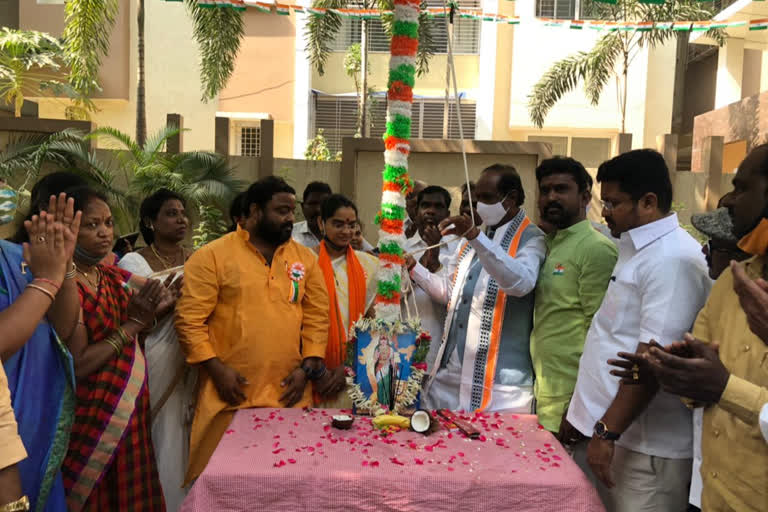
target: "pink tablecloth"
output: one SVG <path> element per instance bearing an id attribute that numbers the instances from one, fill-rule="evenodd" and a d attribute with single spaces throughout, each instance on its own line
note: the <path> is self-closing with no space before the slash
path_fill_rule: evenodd
<path id="1" fill-rule="evenodd" d="M 427 437 L 412 432 L 402 431 L 383 438 L 366 417 L 357 417 L 351 430 L 343 431 L 330 428 L 332 410 L 268 409 L 247 409 L 237 413 L 204 472 L 195 483 L 182 507 L 183 511 L 354 511 L 517 511 L 604 511 L 597 493 L 552 435 L 537 425 L 535 416 L 504 414 L 473 415 L 474 424 L 485 433 L 480 440 L 469 440 L 460 433 L 442 430 Z"/>

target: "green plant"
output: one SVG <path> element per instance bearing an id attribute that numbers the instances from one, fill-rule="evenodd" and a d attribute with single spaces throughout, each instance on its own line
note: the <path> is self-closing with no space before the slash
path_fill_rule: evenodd
<path id="1" fill-rule="evenodd" d="M 4 27 L 0 31 L 0 97 L 4 103 L 13 107 L 15 117 L 20 117 L 25 96 L 39 96 L 49 92 L 55 95 L 65 95 L 76 97 L 78 93 L 66 83 L 61 81 L 56 73 L 65 65 L 65 53 L 64 48 L 59 40 L 43 32 L 15 30 Z"/>
<path id="2" fill-rule="evenodd" d="M 321 127 L 314 138 L 308 142 L 308 144 L 304 154 L 305 159 L 319 161 L 341 161 L 341 152 L 336 153 L 336 155 L 332 155 L 330 148 L 328 146 L 327 141 L 324 135 L 324 131 Z"/>
<path id="3" fill-rule="evenodd" d="M 188 208 L 193 211 L 202 205 L 226 208 L 232 198 L 243 187 L 243 183 L 234 177 L 234 172 L 224 157 L 211 152 L 191 152 L 168 154 L 164 152 L 165 142 L 179 133 L 179 128 L 167 127 L 148 138 L 146 144 L 140 145 L 128 135 L 113 128 L 101 128 L 87 135 L 71 130 L 61 132 L 46 136 L 29 137 L 11 146 L 0 157 L 0 175 L 12 176 L 21 171 L 25 173 L 24 184 L 34 183 L 43 167 L 75 171 L 82 175 L 108 196 L 119 231 L 125 233 L 135 231 L 138 226 L 138 206 L 146 196 L 163 187 L 178 192 L 188 203 Z M 110 159 L 104 159 L 90 151 L 90 140 L 98 137 L 115 150 Z"/>
<path id="4" fill-rule="evenodd" d="M 194 248 L 198 249 L 207 244 L 219 238 L 228 231 L 228 227 L 223 218 L 222 212 L 218 207 L 202 205 L 199 208 L 199 222 L 194 230 L 194 234 L 192 239 Z"/>
<path id="5" fill-rule="evenodd" d="M 621 123 L 621 132 L 625 132 L 629 66 L 643 48 L 653 48 L 670 40 L 677 32 L 659 29 L 654 25 L 642 30 L 608 32 L 599 39 L 590 51 L 581 51 L 554 63 L 535 85 L 528 99 L 529 116 L 534 125 L 542 129 L 548 113 L 561 98 L 580 83 L 584 83 L 584 92 L 591 104 L 596 106 L 606 85 L 614 77 L 616 81 Z M 637 0 L 618 0 L 613 4 L 591 1 L 585 6 L 590 17 L 598 20 L 644 22 L 699 21 L 712 18 L 713 11 L 710 5 L 694 0 L 682 0 L 660 4 L 650 4 Z M 722 45 L 726 39 L 723 29 L 711 29 L 706 34 Z"/>

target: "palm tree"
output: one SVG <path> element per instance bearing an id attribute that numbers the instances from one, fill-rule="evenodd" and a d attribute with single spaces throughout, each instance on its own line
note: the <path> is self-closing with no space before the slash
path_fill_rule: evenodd
<path id="1" fill-rule="evenodd" d="M 97 79 L 102 59 L 109 53 L 109 41 L 120 6 L 119 0 L 68 0 L 65 9 L 66 16 L 64 35 L 65 47 L 70 68 L 70 82 L 83 98 L 90 96 L 98 87 Z M 212 9 L 200 7 L 196 0 L 184 0 L 194 24 L 193 35 L 200 47 L 201 57 L 201 78 L 203 85 L 203 100 L 213 99 L 226 84 L 234 69 L 235 60 L 244 34 L 244 26 L 241 12 L 233 9 Z M 145 0 L 137 0 L 137 32 L 138 68 L 136 118 L 136 141 L 142 145 L 146 140 L 146 131 L 145 39 L 144 34 Z"/>
<path id="2" fill-rule="evenodd" d="M 678 33 L 671 30 L 657 28 L 656 23 L 678 21 L 699 21 L 712 18 L 713 12 L 706 4 L 693 0 L 678 0 L 661 4 L 649 4 L 636 0 L 618 0 L 615 4 L 600 3 L 592 1 L 587 4 L 587 13 L 594 19 L 616 22 L 622 21 L 655 23 L 645 28 L 629 31 L 611 31 L 602 36 L 590 51 L 581 51 L 554 63 L 535 85 L 528 99 L 529 116 L 533 124 L 542 129 L 548 113 L 561 98 L 580 83 L 584 83 L 584 91 L 591 104 L 596 106 L 606 85 L 611 78 L 616 79 L 621 121 L 621 133 L 626 130 L 627 81 L 629 66 L 643 48 L 653 48 L 672 39 Z M 723 29 L 711 29 L 706 33 L 722 46 L 725 38 Z"/>
<path id="3" fill-rule="evenodd" d="M 20 117 L 25 96 L 39 96 L 46 90 L 58 95 L 64 93 L 72 96 L 73 92 L 56 74 L 65 62 L 63 48 L 59 40 L 45 33 L 34 31 L 15 30 L 4 27 L 0 30 L 0 97 L 5 104 L 13 106 L 15 117 Z"/>
<path id="4" fill-rule="evenodd" d="M 23 170 L 27 173 L 25 181 L 18 189 L 25 190 L 27 184 L 34 182 L 43 167 L 68 170 L 81 174 L 108 197 L 120 231 L 124 233 L 135 231 L 139 220 L 136 215 L 141 199 L 161 188 L 168 188 L 180 194 L 193 212 L 201 206 L 213 206 L 226 210 L 230 201 L 245 184 L 234 177 L 234 171 L 222 156 L 209 152 L 187 152 L 176 154 L 164 154 L 164 146 L 169 139 L 179 134 L 179 128 L 167 126 L 148 138 L 144 145 L 140 145 L 128 135 L 115 129 L 104 127 L 85 135 L 74 130 L 67 130 L 47 136 L 28 137 L 11 144 L 8 150 L 0 156 L 0 176 L 14 176 L 14 171 Z M 103 139 L 107 146 L 116 150 L 114 158 L 103 159 L 90 150 L 90 141 L 97 138 Z"/>
<path id="5" fill-rule="evenodd" d="M 314 0 L 312 6 L 316 8 L 327 9 L 323 16 L 310 15 L 306 35 L 306 49 L 309 53 L 311 62 L 320 75 L 324 74 L 328 58 L 332 50 L 330 45 L 334 41 L 342 27 L 342 17 L 333 9 L 340 9 L 360 7 L 360 0 Z M 368 20 L 364 18 L 361 21 L 361 65 L 362 83 L 359 89 L 364 92 L 358 94 L 360 124 L 362 125 L 362 135 L 366 138 L 369 134 L 370 123 L 367 106 L 368 76 Z M 419 44 L 417 58 L 417 75 L 422 76 L 429 71 L 429 60 L 434 53 L 435 47 L 432 32 L 434 26 L 425 10 L 426 3 L 422 2 L 422 11 L 419 17 Z M 393 16 L 391 12 L 394 7 L 393 0 L 362 0 L 362 9 L 376 7 L 381 13 L 381 20 L 387 33 L 392 36 Z"/>

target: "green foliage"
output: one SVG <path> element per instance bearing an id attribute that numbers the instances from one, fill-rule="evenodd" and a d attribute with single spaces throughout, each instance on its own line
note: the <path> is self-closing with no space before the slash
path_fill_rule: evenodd
<path id="1" fill-rule="evenodd" d="M 234 71 L 237 55 L 239 51 L 241 42 L 245 34 L 245 29 L 242 12 L 236 9 L 214 8 L 207 8 L 198 4 L 197 0 L 184 0 L 194 25 L 193 36 L 197 42 L 200 50 L 200 68 L 203 91 L 203 101 L 213 100 L 225 86 Z"/>
<path id="2" fill-rule="evenodd" d="M 63 36 L 68 63 L 70 70 L 70 81 L 73 88 L 83 97 L 88 97 L 95 91 L 99 89 L 97 79 L 102 59 L 108 54 L 111 34 L 119 8 L 119 0 L 69 0 L 65 5 L 65 26 Z"/>
<path id="3" fill-rule="evenodd" d="M 40 96 L 50 92 L 56 95 L 66 94 L 71 97 L 76 96 L 75 91 L 65 83 L 59 80 L 56 74 L 65 64 L 65 53 L 64 48 L 59 40 L 45 33 L 34 31 L 15 30 L 4 27 L 0 30 L 0 98 L 4 103 L 13 107 L 15 116 L 20 117 L 25 96 Z"/>
<path id="4" fill-rule="evenodd" d="M 304 156 L 306 160 L 325 161 L 341 161 L 341 152 L 338 152 L 336 155 L 332 155 L 327 143 L 327 141 L 323 134 L 325 130 L 321 129 L 318 129 L 316 136 L 311 140 L 308 143 Z"/>
<path id="5" fill-rule="evenodd" d="M 329 9 L 339 9 L 359 7 L 361 3 L 350 0 L 314 0 L 311 7 L 328 9 L 324 16 L 309 16 L 305 35 L 306 45 L 306 50 L 309 54 L 311 64 L 321 76 L 325 73 L 325 69 L 331 50 L 331 44 L 337 36 L 342 26 L 342 17 Z M 419 44 L 417 56 L 417 74 L 421 76 L 429 72 L 429 61 L 435 50 L 435 44 L 432 32 L 434 25 L 428 17 L 426 12 L 422 12 L 419 19 Z M 393 0 L 367 0 L 363 2 L 363 9 L 374 6 L 380 10 L 382 23 L 390 38 L 392 33 L 393 15 L 387 12 L 394 9 Z M 422 9 L 426 9 L 426 2 L 422 2 Z"/>
<path id="6" fill-rule="evenodd" d="M 634 58 L 645 48 L 652 48 L 665 43 L 677 36 L 677 32 L 654 28 L 647 31 L 617 31 L 607 33 L 600 38 L 591 50 L 578 52 L 554 63 L 535 85 L 528 99 L 529 118 L 539 128 L 543 127 L 547 114 L 562 97 L 582 83 L 585 94 L 593 106 L 597 104 L 610 78 L 616 78 L 618 86 L 621 121 L 621 130 L 624 132 L 626 117 L 627 72 Z M 598 20 L 643 22 L 698 21 L 710 19 L 714 13 L 710 4 L 692 0 L 682 0 L 660 4 L 648 4 L 635 0 L 618 0 L 614 5 L 592 1 L 587 4 L 585 15 Z M 721 29 L 711 29 L 706 34 L 722 45 L 725 40 L 725 32 Z"/>
<path id="7" fill-rule="evenodd" d="M 82 175 L 97 188 L 107 195 L 120 232 L 125 233 L 136 231 L 139 220 L 137 215 L 138 207 L 144 198 L 163 186 L 184 196 L 190 211 L 205 205 L 226 209 L 231 200 L 245 184 L 234 178 L 233 170 L 223 156 L 207 152 L 188 152 L 177 154 L 164 153 L 165 142 L 180 132 L 177 128 L 167 127 L 149 137 L 145 145 L 141 147 L 128 135 L 115 129 L 104 127 L 86 135 L 73 130 L 67 130 L 47 136 L 27 137 L 10 146 L 6 152 L 0 155 L 0 176 L 13 176 L 24 171 L 25 177 L 21 189 L 34 182 L 42 169 L 69 170 Z M 113 159 L 103 160 L 90 150 L 91 139 L 99 138 L 115 151 Z"/>
<path id="8" fill-rule="evenodd" d="M 219 238 L 227 232 L 228 228 L 221 210 L 215 206 L 200 205 L 199 210 L 199 222 L 196 228 L 192 239 L 194 248 L 198 249 L 207 244 Z"/>

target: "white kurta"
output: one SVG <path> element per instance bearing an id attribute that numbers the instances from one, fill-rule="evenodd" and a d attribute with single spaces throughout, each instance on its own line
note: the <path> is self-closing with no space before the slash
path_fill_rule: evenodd
<path id="1" fill-rule="evenodd" d="M 500 244 L 512 220 L 496 229 L 492 240 L 483 233 L 468 243 L 477 257 L 473 259 L 471 254 L 466 255 L 457 271 L 462 242 L 448 264 L 439 272 L 434 275 L 418 263 L 412 272 L 413 280 L 437 302 L 456 306 L 456 300 L 451 301 L 452 295 L 463 290 L 472 267 L 482 264 L 482 270 L 479 274 L 467 324 L 467 336 L 463 361 L 459 357 L 458 350 L 454 349 L 449 356 L 446 368 L 438 369 L 431 384 L 427 399 L 429 405 L 444 408 L 470 410 L 470 394 L 473 368 L 465 362 L 475 357 L 478 348 L 485 300 L 490 280 L 494 279 L 505 294 L 514 297 L 523 297 L 532 292 L 537 282 L 539 269 L 546 255 L 546 245 L 543 233 L 532 238 L 518 250 L 513 259 Z M 486 410 L 511 410 L 530 413 L 533 400 L 533 386 L 507 386 L 501 378 L 494 382 L 491 402 Z M 447 320 L 444 329 L 444 339 L 450 330 L 454 312 L 451 308 L 447 313 Z M 455 286 L 452 280 L 456 273 Z"/>

